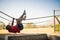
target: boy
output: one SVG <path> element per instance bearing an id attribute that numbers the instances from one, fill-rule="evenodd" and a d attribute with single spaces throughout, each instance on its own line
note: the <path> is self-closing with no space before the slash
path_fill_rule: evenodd
<path id="1" fill-rule="evenodd" d="M 24 12 L 22 16 L 20 18 L 16 19 L 17 23 L 15 26 L 13 26 L 15 18 L 13 18 L 12 25 L 11 26 L 9 25 L 6 26 L 6 28 L 9 32 L 16 33 L 18 32 L 19 34 L 22 29 L 23 31 L 23 27 L 22 20 L 25 20 L 26 18 L 26 14 L 24 9 Z"/>

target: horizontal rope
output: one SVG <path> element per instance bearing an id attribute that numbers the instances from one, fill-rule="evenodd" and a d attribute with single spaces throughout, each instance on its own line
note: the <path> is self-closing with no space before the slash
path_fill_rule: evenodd
<path id="1" fill-rule="evenodd" d="M 55 11 L 60 11 L 60 9 L 56 9 Z"/>
<path id="2" fill-rule="evenodd" d="M 2 18 L 8 21 L 12 21 L 10 20 L 9 20 L 1 16 L 0 17 L 1 18 Z"/>
<path id="3" fill-rule="evenodd" d="M 46 20 L 48 21 L 44 21 L 33 23 L 22 23 L 25 24 L 35 24 L 42 23 L 50 21 L 51 20 Z"/>
<path id="4" fill-rule="evenodd" d="M 28 20 L 39 19 L 44 18 L 55 17 L 53 16 L 43 16 L 45 17 L 41 17 L 31 18 L 25 20 Z M 54 15 L 56 16 L 60 16 L 60 15 Z"/>
<path id="5" fill-rule="evenodd" d="M 14 18 L 1 11 L 0 12 L 1 13 L 11 18 Z"/>
<path id="6" fill-rule="evenodd" d="M 46 22 L 51 20 L 47 20 L 47 21 L 38 22 L 34 23 L 34 24 Z M 7 19 L 0 16 L 2 18 L 8 21 L 12 21 L 11 22 L 13 21 Z M 29 23 L 22 23 L 25 24 L 31 24 Z M 60 15 L 56 15 L 56 16 L 60 16 Z M 15 23 L 16 23 L 16 22 L 15 21 Z"/>
<path id="7" fill-rule="evenodd" d="M 37 24 L 37 23 L 43 23 L 43 22 L 46 22 L 51 20 L 47 20 L 47 21 L 36 22 L 36 23 L 33 23 L 33 24 Z M 9 20 L 0 16 L 1 18 L 5 19 L 5 20 L 13 22 L 11 20 Z M 23 24 L 30 24 L 30 23 L 23 23 Z M 15 23 L 16 23 L 16 22 Z M 32 24 L 32 23 L 31 23 Z"/>
<path id="8" fill-rule="evenodd" d="M 41 17 L 31 18 L 25 20 L 30 20 L 37 19 L 46 18 L 53 17 L 53 14 L 52 16 L 47 16 Z M 10 16 L 1 11 L 0 12 L 1 13 L 11 18 L 14 18 Z M 56 16 L 60 16 L 60 15 L 56 15 Z"/>
<path id="9" fill-rule="evenodd" d="M 25 20 L 31 20 L 38 19 L 45 18 L 54 17 L 52 16 L 46 16 L 44 17 L 39 17 L 27 19 Z M 0 16 L 2 18 L 8 21 L 11 21 L 5 18 Z M 56 16 L 60 16 L 60 15 L 56 15 Z"/>

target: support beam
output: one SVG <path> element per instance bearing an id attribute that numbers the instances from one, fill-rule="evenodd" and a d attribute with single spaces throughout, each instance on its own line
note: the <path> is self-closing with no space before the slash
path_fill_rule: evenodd
<path id="1" fill-rule="evenodd" d="M 54 33 L 55 31 L 55 10 L 53 10 L 54 16 Z"/>
<path id="2" fill-rule="evenodd" d="M 59 24 L 60 24 L 60 23 L 59 19 L 55 16 L 55 17 L 57 20 Z"/>

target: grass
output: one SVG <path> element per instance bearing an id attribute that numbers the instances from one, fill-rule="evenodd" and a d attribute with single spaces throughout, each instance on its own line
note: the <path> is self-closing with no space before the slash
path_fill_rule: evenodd
<path id="1" fill-rule="evenodd" d="M 58 24 L 56 24 L 55 27 L 55 31 L 59 32 L 60 30 L 60 25 Z"/>

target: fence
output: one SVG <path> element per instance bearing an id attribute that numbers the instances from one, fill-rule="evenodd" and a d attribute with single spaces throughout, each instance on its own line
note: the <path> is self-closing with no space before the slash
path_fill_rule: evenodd
<path id="1" fill-rule="evenodd" d="M 58 10 L 53 10 L 54 18 L 54 32 L 58 32 L 57 31 L 59 32 L 60 30 L 60 16 L 58 16 L 55 15 L 58 14 L 59 15 L 60 13 L 60 9 L 56 9 Z M 58 22 L 58 23 L 57 24 L 57 22 Z"/>

